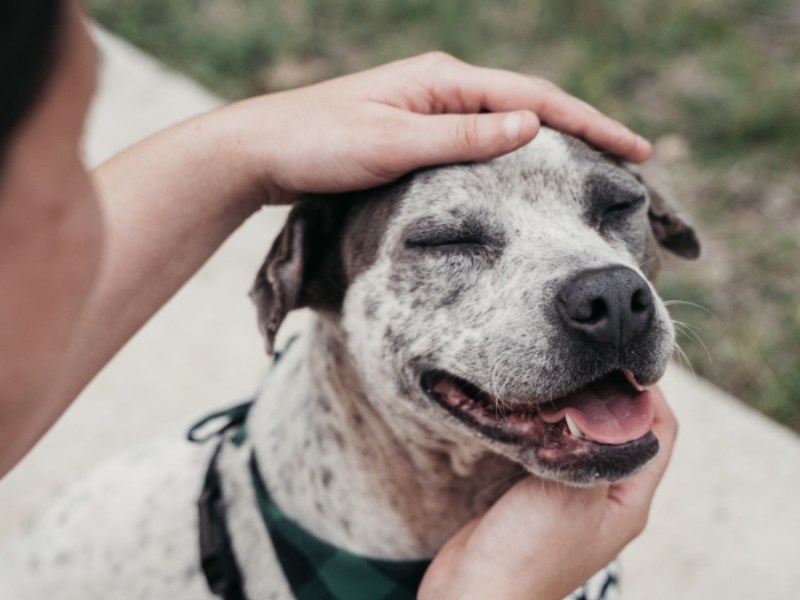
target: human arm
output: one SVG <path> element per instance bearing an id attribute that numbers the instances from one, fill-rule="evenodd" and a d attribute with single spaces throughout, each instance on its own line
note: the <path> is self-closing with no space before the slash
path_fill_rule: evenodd
<path id="1" fill-rule="evenodd" d="M 104 249 L 96 254 L 101 266 L 88 294 L 68 317 L 78 320 L 64 327 L 66 341 L 43 349 L 59 358 L 44 374 L 34 356 L 24 360 L 30 378 L 48 382 L 35 388 L 19 388 L 12 418 L 0 419 L 0 475 L 9 469 L 51 425 L 87 383 L 135 332 L 176 292 L 235 229 L 263 204 L 292 202 L 302 192 L 334 192 L 380 185 L 416 168 L 432 164 L 487 159 L 519 147 L 535 136 L 540 121 L 580 136 L 594 144 L 632 160 L 643 160 L 650 152 L 645 141 L 547 82 L 506 72 L 469 66 L 445 55 L 435 54 L 402 61 L 301 89 L 243 101 L 177 125 L 132 147 L 99 167 L 92 175 L 104 217 Z M 70 197 L 61 200 L 69 208 Z"/>
<path id="2" fill-rule="evenodd" d="M 489 598 L 508 600 L 562 600 L 617 556 L 624 547 L 641 533 L 645 527 L 654 493 L 668 465 L 677 432 L 677 423 L 659 390 L 651 388 L 655 409 L 653 431 L 660 443 L 659 454 L 634 477 L 615 484 L 579 488 L 531 477 L 517 483 L 484 515 L 470 522 L 450 540 L 435 558 L 424 579 L 418 597 L 422 600 L 465 600 Z"/>
<path id="3" fill-rule="evenodd" d="M 90 311 L 97 332 L 84 337 L 93 341 L 78 352 L 87 374 L 68 387 L 72 395 L 199 267 L 232 231 L 263 204 L 288 203 L 302 192 L 336 192 L 384 184 L 413 169 L 430 164 L 487 159 L 528 143 L 543 121 L 634 159 L 644 159 L 649 151 L 646 142 L 548 82 L 506 72 L 469 66 L 445 55 L 434 54 L 398 62 L 301 89 L 244 101 L 189 121 L 149 139 L 101 166 L 93 175 L 106 212 L 108 246 L 103 269 Z M 481 108 L 514 113 L 477 114 Z M 88 351 L 97 356 L 86 360 Z"/>

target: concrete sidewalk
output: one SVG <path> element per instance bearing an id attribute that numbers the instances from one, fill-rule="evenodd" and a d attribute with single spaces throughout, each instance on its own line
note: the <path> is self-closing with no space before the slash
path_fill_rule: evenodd
<path id="1" fill-rule="evenodd" d="M 628 600 L 722 599 L 792 599 L 800 597 L 800 439 L 707 383 L 673 367 L 664 381 L 665 391 L 682 425 L 674 460 L 656 499 L 648 531 L 624 553 L 624 591 Z M 37 513 L 63 485 L 80 476 L 97 461 L 176 422 L 188 423 L 210 407 L 238 400 L 252 391 L 266 360 L 246 291 L 286 211 L 270 208 L 250 220 L 106 368 L 36 449 L 0 485 L 0 537 Z M 98 33 L 104 61 L 100 91 L 90 124 L 86 155 L 92 165 L 150 133 L 180 119 L 218 106 L 219 100 L 187 79 L 163 68 L 156 61 L 107 34 Z"/>

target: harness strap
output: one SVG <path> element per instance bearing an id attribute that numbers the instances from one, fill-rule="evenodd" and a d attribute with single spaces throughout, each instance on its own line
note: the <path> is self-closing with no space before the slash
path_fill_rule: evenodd
<path id="1" fill-rule="evenodd" d="M 187 440 L 197 443 L 203 443 L 217 437 L 221 436 L 229 430 L 233 428 L 238 428 L 232 439 L 237 446 L 241 444 L 246 437 L 246 419 L 254 401 L 250 400 L 239 404 L 210 414 L 198 421 L 187 431 Z M 220 419 L 225 419 L 224 423 L 219 427 L 208 432 L 204 435 L 197 433 L 209 423 Z"/>
<path id="2" fill-rule="evenodd" d="M 226 441 L 225 433 L 232 428 L 238 427 L 231 440 L 239 446 L 246 437 L 245 420 L 253 402 L 246 402 L 209 415 L 194 425 L 187 434 L 188 439 L 194 442 L 203 443 L 214 437 L 220 438 L 208 466 L 200 496 L 197 501 L 199 521 L 199 546 L 201 566 L 210 590 L 225 600 L 247 600 L 243 587 L 241 573 L 232 548 L 227 522 L 225 506 L 218 466 L 218 461 L 222 448 Z M 217 429 L 203 436 L 198 435 L 197 431 L 210 422 L 222 418 L 226 418 L 225 423 Z"/>
<path id="3" fill-rule="evenodd" d="M 224 439 L 221 439 L 214 452 L 206 474 L 201 494 L 197 502 L 199 514 L 199 543 L 201 566 L 211 591 L 225 600 L 246 600 L 242 584 L 240 571 L 232 549 L 227 523 L 224 502 L 217 464 Z"/>

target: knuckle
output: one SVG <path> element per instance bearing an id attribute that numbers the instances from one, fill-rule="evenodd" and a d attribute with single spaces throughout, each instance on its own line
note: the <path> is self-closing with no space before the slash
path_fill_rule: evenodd
<path id="1" fill-rule="evenodd" d="M 561 91 L 561 88 L 550 80 L 538 77 L 532 77 L 533 81 L 544 91 L 552 92 L 556 92 Z"/>
<path id="2" fill-rule="evenodd" d="M 419 56 L 419 61 L 425 64 L 437 67 L 441 66 L 450 65 L 459 62 L 454 56 L 442 51 L 430 51 Z"/>
<path id="3" fill-rule="evenodd" d="M 407 139 L 410 124 L 409 120 L 402 116 L 386 118 L 379 127 L 375 128 L 371 137 L 365 145 L 372 162 L 371 170 L 381 178 L 392 179 L 404 173 L 408 168 L 411 140 Z"/>
<path id="4" fill-rule="evenodd" d="M 647 527 L 647 523 L 650 518 L 650 511 L 646 509 L 637 511 L 637 513 L 631 516 L 629 523 L 629 528 L 630 526 L 628 541 L 631 542 L 641 535 Z"/>
<path id="5" fill-rule="evenodd" d="M 647 526 L 649 518 L 649 511 L 643 510 L 631 520 L 631 540 L 637 538 L 643 533 Z"/>
<path id="6" fill-rule="evenodd" d="M 464 115 L 458 120 L 455 131 L 455 142 L 459 148 L 463 148 L 469 150 L 477 149 L 480 139 L 478 121 L 477 115 Z"/>

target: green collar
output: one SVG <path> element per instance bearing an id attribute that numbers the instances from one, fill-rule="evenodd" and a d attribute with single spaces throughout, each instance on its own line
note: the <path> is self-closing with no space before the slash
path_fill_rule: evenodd
<path id="1" fill-rule="evenodd" d="M 252 479 L 261 515 L 268 531 L 285 576 L 297 600 L 341 599 L 346 600 L 413 600 L 425 572 L 430 564 L 430 560 L 403 561 L 380 560 L 356 555 L 331 545 L 315 536 L 287 517 L 271 498 L 259 473 L 254 453 L 250 461 Z"/>
<path id="2" fill-rule="evenodd" d="M 295 597 L 300 600 L 413 600 L 431 560 L 393 561 L 363 557 L 336 547 L 318 538 L 287 517 L 272 499 L 261 476 L 254 452 L 250 459 L 250 470 L 259 510 L 286 578 Z M 229 544 L 223 499 L 216 469 L 216 459 L 222 446 L 228 438 L 239 447 L 245 442 L 247 434 L 246 420 L 253 402 L 247 402 L 209 415 L 194 425 L 188 435 L 189 439 L 200 442 L 216 437 L 221 441 L 212 458 L 201 499 L 201 524 L 215 531 L 204 536 L 214 541 L 203 556 L 204 570 L 211 589 L 225 598 L 243 598 L 240 577 Z M 209 435 L 203 436 L 197 433 L 216 419 L 225 419 L 225 424 Z M 209 497 L 213 503 L 211 509 L 214 514 L 205 519 L 204 499 Z M 222 567 L 216 569 L 215 564 L 223 563 Z M 223 435 L 230 432 L 230 438 Z"/>

